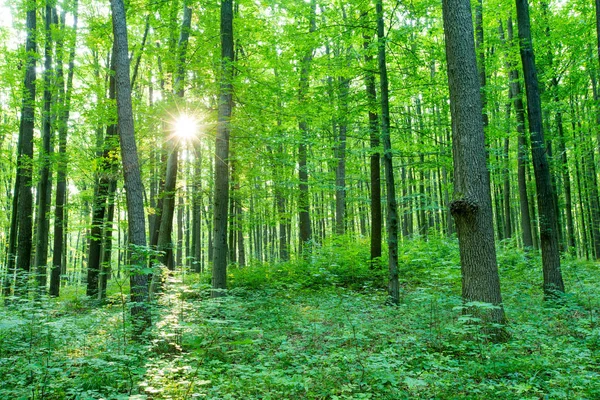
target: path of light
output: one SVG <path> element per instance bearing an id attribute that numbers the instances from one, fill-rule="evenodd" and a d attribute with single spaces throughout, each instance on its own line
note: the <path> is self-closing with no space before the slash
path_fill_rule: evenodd
<path id="1" fill-rule="evenodd" d="M 181 114 L 175 121 L 173 127 L 175 136 L 183 140 L 189 140 L 195 137 L 197 133 L 198 127 L 198 121 L 193 117 L 185 114 Z"/>

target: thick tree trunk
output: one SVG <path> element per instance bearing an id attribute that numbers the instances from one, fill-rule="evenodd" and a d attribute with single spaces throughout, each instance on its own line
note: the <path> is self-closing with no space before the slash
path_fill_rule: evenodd
<path id="1" fill-rule="evenodd" d="M 394 177 L 390 132 L 389 99 L 389 92 L 387 75 L 386 52 L 386 39 L 384 33 L 383 8 L 382 0 L 377 0 L 376 4 L 377 18 L 378 58 L 378 66 L 380 75 L 381 107 L 381 135 L 384 149 L 383 158 L 386 182 L 387 208 L 387 216 L 388 248 L 389 258 L 388 262 L 389 276 L 388 293 L 393 304 L 399 304 L 398 250 L 398 219 Z"/>
<path id="2" fill-rule="evenodd" d="M 560 258 L 557 227 L 558 223 L 551 180 L 549 164 L 546 155 L 546 149 L 542 124 L 542 114 L 537 75 L 533 50 L 530 28 L 529 8 L 527 0 L 516 0 L 521 57 L 523 66 L 527 97 L 529 126 L 531 137 L 532 154 L 537 192 L 537 199 L 540 218 L 540 238 L 542 255 L 544 282 L 544 292 L 546 297 L 551 297 L 558 292 L 564 292 L 564 285 L 560 265 Z"/>
<path id="3" fill-rule="evenodd" d="M 234 57 L 233 40 L 233 17 L 232 0 L 221 0 L 221 24 L 220 28 L 221 42 L 221 68 L 218 113 L 218 122 L 215 149 L 214 231 L 212 285 L 212 297 L 219 297 L 224 295 L 222 289 L 226 289 L 227 269 L 227 235 L 229 188 L 229 148 L 230 124 L 233 102 L 232 95 L 233 61 Z"/>
<path id="4" fill-rule="evenodd" d="M 470 3 L 468 0 L 443 0 L 443 16 L 450 97 L 450 105 L 452 118 L 455 194 L 449 208 L 456 222 L 461 258 L 462 286 L 462 297 L 465 302 L 482 302 L 494 304 L 495 308 L 486 310 L 469 308 L 468 312 L 479 315 L 489 322 L 501 324 L 505 322 L 496 258 L 489 175 L 486 163 L 486 158 L 483 117 L 477 68 Z M 503 331 L 494 333 L 502 335 Z"/>
<path id="5" fill-rule="evenodd" d="M 27 53 L 21 113 L 20 127 L 18 144 L 17 173 L 18 179 L 15 180 L 15 187 L 13 207 L 12 213 L 17 213 L 16 221 L 17 225 L 15 231 L 17 256 L 16 260 L 18 275 L 14 294 L 24 294 L 26 281 L 31 265 L 32 237 L 32 213 L 33 209 L 32 200 L 32 167 L 34 123 L 35 115 L 34 111 L 36 88 L 35 82 L 36 78 L 36 2 L 30 2 L 28 6 L 26 22 L 27 36 L 25 49 Z"/>
<path id="6" fill-rule="evenodd" d="M 146 304 L 149 294 L 148 275 L 142 272 L 146 264 L 146 239 L 143 194 L 143 189 L 137 151 L 131 96 L 130 65 L 128 51 L 127 27 L 125 10 L 123 0 L 111 0 L 114 41 L 115 76 L 117 92 L 118 128 L 120 139 L 127 207 L 128 223 L 128 239 L 131 251 L 130 262 L 132 267 L 130 273 L 130 298 L 132 303 L 131 314 L 135 327 L 134 331 L 137 337 L 150 323 L 150 315 Z"/>

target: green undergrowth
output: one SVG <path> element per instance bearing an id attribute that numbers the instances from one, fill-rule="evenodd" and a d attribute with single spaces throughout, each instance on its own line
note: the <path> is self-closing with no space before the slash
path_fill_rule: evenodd
<path id="1" fill-rule="evenodd" d="M 109 304 L 97 308 L 81 300 L 30 302 L 0 310 L 0 398 L 89 399 L 432 399 L 527 399 L 600 398 L 600 331 L 597 312 L 600 303 L 597 264 L 565 258 L 562 266 L 569 293 L 555 303 L 542 303 L 541 262 L 538 255 L 527 254 L 506 243 L 500 247 L 498 257 L 510 337 L 505 343 L 491 343 L 479 321 L 461 313 L 459 256 L 456 242 L 432 238 L 427 242 L 418 239 L 400 246 L 400 268 L 402 279 L 401 305 L 386 305 L 386 265 L 368 264 L 368 245 L 342 241 L 315 248 L 307 262 L 260 265 L 230 269 L 228 296 L 211 301 L 207 276 L 177 274 L 168 278 L 163 294 L 154 308 L 154 325 L 141 345 L 128 340 L 121 293 L 114 290 Z"/>

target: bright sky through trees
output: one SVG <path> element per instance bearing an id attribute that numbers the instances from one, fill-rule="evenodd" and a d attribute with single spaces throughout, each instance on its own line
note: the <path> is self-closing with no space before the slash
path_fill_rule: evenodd
<path id="1" fill-rule="evenodd" d="M 198 120 L 194 116 L 187 114 L 180 114 L 173 123 L 173 132 L 174 136 L 181 140 L 191 140 L 195 138 L 198 132 Z"/>

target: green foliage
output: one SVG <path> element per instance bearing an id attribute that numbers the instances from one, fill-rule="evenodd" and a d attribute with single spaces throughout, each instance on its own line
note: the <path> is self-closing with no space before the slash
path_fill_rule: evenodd
<path id="1" fill-rule="evenodd" d="M 0 398 L 89 399 L 181 399 L 198 397 L 220 399 L 275 399 L 292 398 L 327 399 L 588 398 L 600 397 L 599 377 L 600 331 L 596 309 L 600 306 L 594 264 L 568 258 L 563 261 L 564 274 L 573 290 L 558 301 L 542 303 L 539 254 L 521 252 L 506 242 L 498 254 L 510 338 L 504 343 L 491 343 L 482 322 L 464 311 L 491 306 L 483 303 L 463 304 L 460 298 L 460 279 L 457 242 L 432 237 L 428 242 L 412 240 L 401 245 L 402 303 L 396 307 L 386 306 L 385 267 L 370 268 L 364 244 L 343 239 L 316 247 L 310 262 L 250 266 L 231 270 L 229 296 L 210 300 L 210 288 L 204 275 L 168 275 L 154 311 L 155 324 L 142 344 L 129 343 L 122 309 L 125 299 L 114 281 L 109 288 L 110 300 L 103 308 L 94 308 L 71 292 L 66 300 L 46 299 L 28 300 L 0 309 Z"/>
<path id="2" fill-rule="evenodd" d="M 322 245 L 312 244 L 311 260 L 296 260 L 284 263 L 277 263 L 273 264 L 263 263 L 242 268 L 230 268 L 229 279 L 230 286 L 234 288 L 239 287 L 251 289 L 278 288 L 307 289 L 315 289 L 332 286 L 339 286 L 356 290 L 361 290 L 369 288 L 383 288 L 387 283 L 387 277 L 386 266 L 379 261 L 370 264 L 368 246 L 365 240 L 359 241 L 345 237 L 337 237 Z"/>

